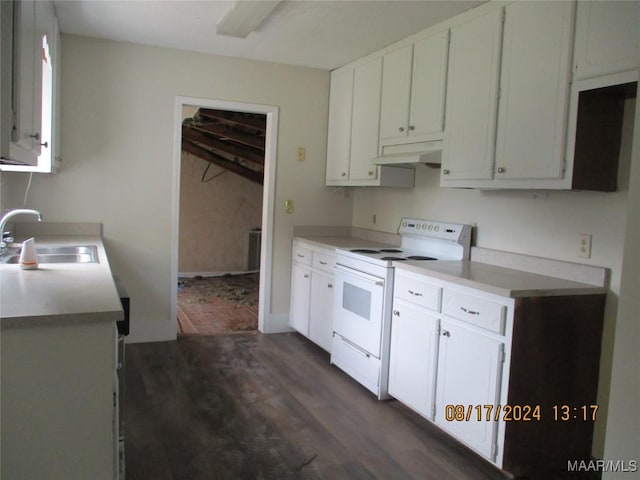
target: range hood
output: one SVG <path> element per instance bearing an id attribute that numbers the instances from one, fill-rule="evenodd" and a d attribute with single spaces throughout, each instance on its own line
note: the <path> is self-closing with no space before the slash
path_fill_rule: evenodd
<path id="1" fill-rule="evenodd" d="M 399 146 L 401 145 L 391 146 L 383 146 L 381 149 L 381 156 L 374 158 L 373 163 L 377 165 L 402 166 L 414 166 L 420 164 L 424 164 L 435 167 L 439 167 L 441 163 L 442 151 L 442 141 L 426 142 L 418 144 Z"/>

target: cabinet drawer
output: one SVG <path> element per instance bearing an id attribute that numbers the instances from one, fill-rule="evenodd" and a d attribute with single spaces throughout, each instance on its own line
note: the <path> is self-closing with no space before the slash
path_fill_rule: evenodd
<path id="1" fill-rule="evenodd" d="M 292 259 L 297 262 L 307 265 L 312 266 L 312 253 L 311 249 L 301 245 L 293 243 Z"/>
<path id="2" fill-rule="evenodd" d="M 421 280 L 417 278 L 397 274 L 395 278 L 394 295 L 396 297 L 423 307 L 439 312 L 441 306 L 442 288 L 433 284 Z"/>
<path id="3" fill-rule="evenodd" d="M 500 334 L 504 334 L 504 330 L 506 315 L 506 305 L 501 304 L 481 297 L 453 290 L 445 289 L 443 296 L 442 307 L 442 312 L 447 315 Z"/>
<path id="4" fill-rule="evenodd" d="M 325 253 L 318 251 L 313 251 L 312 266 L 318 269 L 325 271 L 332 274 L 335 266 L 335 255 Z"/>

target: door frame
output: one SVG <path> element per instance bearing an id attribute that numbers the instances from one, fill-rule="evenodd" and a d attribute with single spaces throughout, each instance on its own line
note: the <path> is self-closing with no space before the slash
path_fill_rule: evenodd
<path id="1" fill-rule="evenodd" d="M 275 187 L 277 151 L 278 121 L 279 108 L 277 106 L 254 104 L 205 98 L 177 96 L 175 102 L 174 127 L 173 177 L 172 200 L 172 214 L 170 275 L 172 279 L 170 313 L 176 327 L 176 333 L 178 328 L 177 317 L 178 252 L 179 240 L 180 184 L 182 128 L 182 111 L 184 106 L 188 105 L 206 108 L 252 113 L 266 114 L 264 173 L 262 217 L 262 225 L 259 292 L 258 325 L 259 331 L 265 333 L 277 330 L 271 323 L 270 314 L 271 310 L 271 281 L 273 245 L 273 232 L 275 207 Z"/>

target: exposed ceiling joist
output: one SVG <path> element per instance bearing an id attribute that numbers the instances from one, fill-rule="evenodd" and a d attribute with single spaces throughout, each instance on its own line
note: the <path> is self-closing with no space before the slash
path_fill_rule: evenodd
<path id="1" fill-rule="evenodd" d="M 229 160 L 224 157 L 213 152 L 201 146 L 195 144 L 187 139 L 183 139 L 182 144 L 182 150 L 192 154 L 207 161 L 239 175 L 255 183 L 263 185 L 263 173 L 243 166 L 238 163 Z"/>
<path id="2" fill-rule="evenodd" d="M 264 154 L 252 151 L 252 150 L 232 142 L 219 140 L 218 138 L 210 135 L 187 125 L 183 125 L 182 130 L 182 138 L 197 143 L 202 144 L 211 149 L 223 152 L 232 157 L 263 167 L 264 163 Z"/>
<path id="3" fill-rule="evenodd" d="M 207 133 L 213 134 L 221 139 L 221 140 L 228 139 L 241 144 L 258 149 L 262 152 L 264 152 L 265 146 L 265 141 L 264 137 L 253 135 L 219 124 L 212 124 L 197 122 L 193 122 L 192 127 Z"/>
<path id="4" fill-rule="evenodd" d="M 259 118 L 252 114 L 248 114 L 240 112 L 218 110 L 212 109 L 200 108 L 194 118 L 195 121 L 202 122 L 206 121 L 208 119 L 227 124 L 231 124 L 243 127 L 250 128 L 263 133 L 266 131 L 266 123 L 264 118 Z"/>

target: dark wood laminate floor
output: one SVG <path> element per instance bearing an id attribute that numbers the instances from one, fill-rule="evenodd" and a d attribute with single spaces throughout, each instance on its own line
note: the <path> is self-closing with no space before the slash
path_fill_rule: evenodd
<path id="1" fill-rule="evenodd" d="M 174 342 L 127 345 L 126 398 L 126 463 L 128 480 L 331 479 L 503 480 L 503 474 L 397 401 L 381 402 L 357 383 L 329 363 L 328 354 L 297 334 L 271 334 L 248 333 L 206 337 L 183 337 Z"/>

